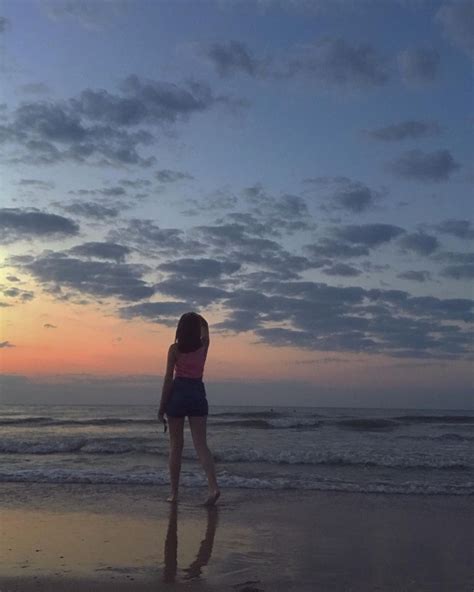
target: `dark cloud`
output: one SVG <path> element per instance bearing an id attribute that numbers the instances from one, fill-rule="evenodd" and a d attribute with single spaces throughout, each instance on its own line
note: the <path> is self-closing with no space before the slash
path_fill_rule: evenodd
<path id="1" fill-rule="evenodd" d="M 311 257 L 313 261 L 320 261 L 321 266 L 330 263 L 332 258 L 351 258 L 369 255 L 370 252 L 367 246 L 359 244 L 349 244 L 342 240 L 338 240 L 334 238 L 323 237 L 316 243 L 304 245 L 303 249 Z"/>
<path id="2" fill-rule="evenodd" d="M 16 346 L 8 341 L 3 341 L 1 342 L 0 343 L 0 348 L 9 348 L 14 347 Z"/>
<path id="3" fill-rule="evenodd" d="M 122 14 L 123 9 L 127 3 L 122 0 L 81 0 L 79 3 L 74 0 L 44 0 L 40 5 L 41 7 L 52 20 L 69 19 L 76 21 L 86 28 L 92 30 L 100 30 Z"/>
<path id="4" fill-rule="evenodd" d="M 57 327 L 57 326 L 50 323 L 46 323 L 42 326 L 47 329 L 56 329 Z"/>
<path id="5" fill-rule="evenodd" d="M 220 43 L 214 43 L 203 49 L 204 54 L 214 65 L 218 73 L 221 77 L 226 77 L 241 72 L 243 72 L 253 77 L 263 73 L 263 64 L 252 55 L 249 49 L 239 42 L 231 40 L 231 41 Z"/>
<path id="6" fill-rule="evenodd" d="M 49 94 L 51 91 L 50 87 L 46 84 L 42 82 L 37 83 L 27 83 L 22 85 L 18 87 L 20 92 L 27 94 L 42 95 Z"/>
<path id="7" fill-rule="evenodd" d="M 157 323 L 164 324 L 170 326 L 176 326 L 177 319 L 175 319 L 188 310 L 192 309 L 192 305 L 186 301 L 171 301 L 165 302 L 148 302 L 120 307 L 117 311 L 122 318 L 130 319 L 138 317 Z"/>
<path id="8" fill-rule="evenodd" d="M 360 275 L 361 271 L 354 267 L 347 264 L 341 263 L 336 263 L 330 267 L 324 268 L 321 270 L 324 274 L 333 276 L 354 277 Z"/>
<path id="9" fill-rule="evenodd" d="M 215 213 L 220 210 L 229 210 L 235 208 L 238 203 L 237 197 L 228 191 L 220 189 L 218 189 L 205 196 L 205 198 L 200 200 L 192 198 L 187 198 L 183 203 L 188 207 L 179 213 L 188 216 L 197 216 L 204 212 L 210 212 Z"/>
<path id="10" fill-rule="evenodd" d="M 116 243 L 106 242 L 87 242 L 69 249 L 69 253 L 73 255 L 110 260 L 118 262 L 123 262 L 125 258 L 132 250 L 127 247 Z"/>
<path id="11" fill-rule="evenodd" d="M 150 131 L 150 126 L 170 125 L 187 119 L 193 114 L 203 112 L 220 105 L 234 111 L 247 103 L 227 95 L 215 95 L 207 84 L 190 80 L 181 86 L 175 84 L 147 79 L 143 80 L 132 74 L 120 84 L 120 94 L 114 94 L 102 89 L 98 90 L 86 89 L 77 96 L 67 100 L 52 102 L 21 103 L 7 124 L 0 126 L 0 141 L 22 146 L 24 153 L 6 160 L 11 163 L 50 164 L 69 161 L 105 166 L 137 165 L 147 168 L 156 162 L 155 157 L 143 158 L 137 150 L 153 143 L 156 139 Z M 148 129 L 130 129 L 142 124 Z"/>
<path id="12" fill-rule="evenodd" d="M 284 194 L 280 196 L 270 195 L 260 183 L 243 189 L 242 194 L 250 209 L 250 213 L 228 213 L 225 219 L 234 221 L 245 226 L 245 231 L 254 234 L 263 234 L 281 237 L 283 233 L 291 233 L 314 229 L 315 225 L 312 221 L 306 200 L 302 196 L 291 194 Z"/>
<path id="13" fill-rule="evenodd" d="M 442 26 L 445 34 L 453 43 L 466 52 L 469 56 L 474 57 L 474 3 L 470 0 L 455 0 L 450 2 L 445 2 L 439 9 L 435 16 L 435 20 Z"/>
<path id="14" fill-rule="evenodd" d="M 127 190 L 119 184 L 117 186 L 101 188 L 102 189 L 82 189 L 72 190 L 68 191 L 69 194 L 76 195 L 95 195 L 99 194 L 108 197 L 126 196 Z"/>
<path id="15" fill-rule="evenodd" d="M 173 256 L 199 255 L 205 253 L 207 249 L 205 244 L 199 241 L 187 238 L 183 230 L 175 228 L 161 228 L 152 221 L 133 218 L 127 221 L 126 225 L 122 227 L 110 230 L 105 238 L 109 241 L 118 242 L 121 244 L 128 244 L 134 247 L 142 253 L 151 255 L 157 253 L 163 254 L 167 253 Z"/>
<path id="16" fill-rule="evenodd" d="M 106 196 L 122 196 L 126 195 L 126 191 L 123 187 L 119 186 L 115 186 L 113 187 L 109 187 L 98 190 L 98 192 Z"/>
<path id="17" fill-rule="evenodd" d="M 388 242 L 405 232 L 401 227 L 388 224 L 375 223 L 373 224 L 351 225 L 340 226 L 332 228 L 332 233 L 336 238 L 344 241 L 350 244 L 362 245 L 370 248 L 379 246 L 384 243 Z"/>
<path id="18" fill-rule="evenodd" d="M 178 181 L 187 180 L 191 180 L 195 178 L 188 173 L 168 169 L 164 169 L 154 173 L 157 180 L 163 183 L 173 183 Z"/>
<path id="19" fill-rule="evenodd" d="M 444 277 L 457 280 L 470 280 L 474 279 L 474 263 L 465 263 L 467 264 L 451 265 L 442 268 L 440 274 Z"/>
<path id="20" fill-rule="evenodd" d="M 351 45 L 343 39 L 325 38 L 310 44 L 302 45 L 292 48 L 284 58 L 269 56 L 262 58 L 256 56 L 242 43 L 235 41 L 214 44 L 205 49 L 204 53 L 213 63 L 220 76 L 224 77 L 243 72 L 252 77 L 284 79 L 300 76 L 326 86 L 357 88 L 363 89 L 381 86 L 388 82 L 389 74 L 387 62 L 368 44 Z"/>
<path id="21" fill-rule="evenodd" d="M 21 179 L 18 183 L 19 186 L 24 187 L 31 187 L 35 189 L 46 190 L 50 190 L 54 189 L 55 185 L 52 181 L 46 181 L 35 179 Z"/>
<path id="22" fill-rule="evenodd" d="M 311 45 L 301 46 L 298 51 L 298 55 L 289 59 L 283 70 L 285 76 L 292 76 L 296 74 L 304 74 L 316 81 L 325 85 L 364 89 L 382 86 L 388 81 L 389 76 L 387 62 L 368 44 L 360 44 L 352 46 L 342 39 L 336 39 L 326 38 Z"/>
<path id="23" fill-rule="evenodd" d="M 377 202 L 382 198 L 383 194 L 381 191 L 377 191 L 358 181 L 352 180 L 346 177 L 335 177 L 331 178 L 322 177 L 313 179 L 306 179 L 304 183 L 310 183 L 317 186 L 319 185 L 327 186 L 329 190 L 329 203 L 324 205 L 322 209 L 329 210 L 333 209 L 346 211 L 357 214 L 373 209 Z"/>
<path id="24" fill-rule="evenodd" d="M 278 274 L 282 279 L 295 278 L 301 271 L 312 268 L 310 261 L 305 257 L 294 255 L 285 250 L 280 244 L 273 240 L 252 235 L 252 229 L 243 224 L 237 223 L 223 223 L 214 225 L 203 225 L 194 227 L 193 231 L 197 233 L 200 238 L 202 244 L 206 244 L 209 250 L 218 258 L 224 251 L 229 260 L 248 265 L 255 265 Z"/>
<path id="25" fill-rule="evenodd" d="M 99 165 L 128 165 L 151 166 L 156 160 L 152 157 L 145 159 L 139 156 L 137 149 L 140 145 L 149 145 L 153 140 L 153 136 L 146 130 L 128 131 L 107 125 L 92 125 L 85 121 L 71 102 L 49 102 L 23 103 L 17 108 L 10 122 L 0 127 L 0 142 L 11 143 L 23 147 L 23 155 L 10 158 L 7 162 L 46 165 L 69 161 Z"/>
<path id="26" fill-rule="evenodd" d="M 141 79 L 136 75 L 129 75 L 120 85 L 121 95 L 114 95 L 105 90 L 93 90 L 89 89 L 82 91 L 77 99 L 71 99 L 71 104 L 75 111 L 91 121 L 96 121 L 106 125 L 133 126 L 141 124 L 149 124 L 156 125 L 166 123 L 174 123 L 179 120 L 184 120 L 193 114 L 206 111 L 217 105 L 222 104 L 235 107 L 242 106 L 242 102 L 225 95 L 214 95 L 209 85 L 203 82 L 187 81 L 181 86 L 171 83 L 149 79 Z"/>
<path id="27" fill-rule="evenodd" d="M 448 219 L 435 226 L 435 228 L 438 232 L 454 236 L 461 239 L 465 239 L 470 240 L 474 239 L 474 229 L 471 220 Z"/>
<path id="28" fill-rule="evenodd" d="M 423 270 L 419 271 L 413 270 L 408 270 L 410 271 L 403 272 L 397 275 L 397 278 L 411 280 L 409 281 L 424 282 L 430 280 L 431 276 L 430 272 Z"/>
<path id="29" fill-rule="evenodd" d="M 240 269 L 241 264 L 236 262 L 206 258 L 184 258 L 160 264 L 157 269 L 180 276 L 190 281 L 204 281 L 217 278 L 223 275 L 229 275 Z"/>
<path id="30" fill-rule="evenodd" d="M 70 219 L 54 214 L 43 212 L 37 209 L 4 208 L 0 210 L 0 229 L 2 233 L 2 242 L 7 244 L 19 240 L 27 240 L 35 238 L 44 238 L 53 239 L 77 235 L 79 231 L 79 227 L 77 223 Z"/>
<path id="31" fill-rule="evenodd" d="M 435 236 L 429 235 L 423 232 L 418 232 L 416 233 L 406 234 L 399 239 L 398 244 L 405 250 L 412 251 L 420 255 L 429 255 L 439 248 L 439 241 Z"/>
<path id="32" fill-rule="evenodd" d="M 157 283 L 154 287 L 158 293 L 164 294 L 178 299 L 185 300 L 191 304 L 191 307 L 205 307 L 230 295 L 226 290 L 213 286 L 203 286 L 184 278 L 175 276 L 171 278 Z"/>
<path id="33" fill-rule="evenodd" d="M 98 220 L 103 220 L 119 216 L 120 212 L 119 206 L 106 205 L 96 202 L 91 202 L 78 201 L 67 204 L 62 204 L 58 202 L 54 202 L 53 205 L 62 209 L 67 212 L 81 217 Z"/>
<path id="34" fill-rule="evenodd" d="M 34 296 L 34 292 L 27 290 L 22 290 L 18 288 L 14 287 L 10 287 L 2 290 L 4 296 L 11 298 L 18 298 L 22 302 L 27 302 L 33 300 Z"/>
<path id="35" fill-rule="evenodd" d="M 459 169 L 460 165 L 454 159 L 449 150 L 438 150 L 431 152 L 423 152 L 417 149 L 414 149 L 401 154 L 398 158 L 387 165 L 388 169 L 399 177 L 421 181 L 439 182 L 448 180 L 452 173 Z"/>
<path id="36" fill-rule="evenodd" d="M 10 23 L 9 19 L 5 18 L 7 17 L 0 16 L 0 34 L 5 32 L 9 29 Z"/>
<path id="37" fill-rule="evenodd" d="M 5 278 L 9 281 L 14 282 L 18 282 L 21 280 L 17 277 L 12 275 L 9 275 Z"/>
<path id="38" fill-rule="evenodd" d="M 424 121 L 408 120 L 406 121 L 372 130 L 366 130 L 365 134 L 372 139 L 387 142 L 394 142 L 409 139 L 416 139 L 435 136 L 440 134 L 441 129 L 438 123 L 434 121 Z"/>
<path id="39" fill-rule="evenodd" d="M 398 58 L 398 63 L 402 78 L 409 84 L 418 85 L 422 85 L 434 82 L 438 75 L 440 60 L 440 55 L 435 49 L 429 48 L 410 48 L 399 53 Z"/>
<path id="40" fill-rule="evenodd" d="M 135 189 L 149 187 L 152 185 L 151 181 L 147 179 L 122 179 L 118 181 L 120 185 L 127 186 L 131 187 Z"/>
<path id="41" fill-rule="evenodd" d="M 142 275 L 150 269 L 144 265 L 104 262 L 106 261 L 84 261 L 61 252 L 46 252 L 23 263 L 21 269 L 30 274 L 41 284 L 59 297 L 68 299 L 68 295 L 64 296 L 64 290 L 70 290 L 74 293 L 87 294 L 100 298 L 105 297 L 114 297 L 128 301 L 140 300 L 152 296 L 156 291 L 143 280 Z"/>

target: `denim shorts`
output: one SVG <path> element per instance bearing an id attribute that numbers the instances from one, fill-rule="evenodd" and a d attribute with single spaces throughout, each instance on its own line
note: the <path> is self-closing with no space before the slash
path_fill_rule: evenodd
<path id="1" fill-rule="evenodd" d="M 171 417 L 200 416 L 208 415 L 208 405 L 204 383 L 201 378 L 174 377 L 170 397 L 165 407 L 165 413 Z"/>

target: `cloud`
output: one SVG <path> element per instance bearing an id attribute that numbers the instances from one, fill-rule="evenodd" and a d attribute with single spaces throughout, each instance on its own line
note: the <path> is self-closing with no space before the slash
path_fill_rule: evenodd
<path id="1" fill-rule="evenodd" d="M 219 105 L 234 111 L 247 105 L 245 101 L 226 95 L 215 95 L 207 84 L 190 80 L 181 85 L 147 79 L 142 80 L 137 75 L 129 75 L 120 85 L 120 94 L 113 94 L 104 89 L 94 90 L 88 88 L 72 99 L 53 102 L 44 101 L 24 103 L 18 106 L 8 122 L 0 127 L 0 142 L 15 144 L 23 148 L 23 153 L 6 159 L 10 163 L 24 163 L 46 165 L 70 161 L 78 163 L 111 166 L 135 165 L 148 168 L 156 162 L 155 156 L 144 157 L 139 154 L 139 147 L 151 145 L 156 139 L 150 131 L 150 126 L 168 126 L 187 119 L 194 114 L 207 111 Z M 134 129 L 142 124 L 148 129 Z"/>
<path id="2" fill-rule="evenodd" d="M 435 229 L 439 232 L 457 237 L 457 238 L 470 240 L 474 239 L 474 229 L 471 220 L 448 219 L 435 226 Z"/>
<path id="3" fill-rule="evenodd" d="M 242 192 L 243 198 L 247 202 L 250 212 L 234 212 L 226 215 L 226 221 L 234 221 L 243 226 L 246 233 L 260 235 L 270 235 L 276 237 L 281 237 L 283 233 L 291 234 L 302 231 L 315 229 L 315 225 L 312 221 L 306 200 L 302 196 L 286 193 L 279 196 L 272 196 L 259 184 L 244 188 Z"/>
<path id="4" fill-rule="evenodd" d="M 151 185 L 151 181 L 147 179 L 137 178 L 139 179 L 122 179 L 118 181 L 119 184 L 125 186 L 131 187 L 135 189 L 143 188 L 152 186 Z"/>
<path id="5" fill-rule="evenodd" d="M 71 290 L 74 294 L 87 294 L 100 298 L 115 297 L 121 300 L 130 301 L 140 300 L 152 296 L 155 290 L 142 279 L 142 275 L 150 269 L 146 266 L 137 264 L 114 263 L 99 261 L 84 261 L 78 258 L 70 257 L 67 253 L 46 251 L 46 252 L 23 262 L 11 258 L 11 264 L 16 263 L 23 271 L 28 273 L 47 289 L 60 298 L 68 299 L 71 295 L 63 290 Z"/>
<path id="6" fill-rule="evenodd" d="M 204 281 L 214 279 L 224 275 L 229 275 L 240 269 L 240 263 L 236 262 L 206 258 L 183 258 L 159 264 L 158 269 L 166 272 L 171 273 L 190 281 Z"/>
<path id="7" fill-rule="evenodd" d="M 135 75 L 130 75 L 121 82 L 120 87 L 122 95 L 114 95 L 105 90 L 93 90 L 89 89 L 82 91 L 77 99 L 71 99 L 71 105 L 80 114 L 92 121 L 97 121 L 105 125 L 134 126 L 141 124 L 150 124 L 155 125 L 167 123 L 174 123 L 179 120 L 185 120 L 193 114 L 208 110 L 219 104 L 238 106 L 242 106 L 243 102 L 226 95 L 214 95 L 208 83 L 193 81 L 187 81 L 181 86 L 171 83 L 149 79 L 142 79 Z"/>
<path id="8" fill-rule="evenodd" d="M 224 251 L 231 262 L 261 267 L 276 274 L 282 279 L 295 278 L 301 271 L 312 268 L 311 262 L 305 257 L 294 255 L 286 250 L 276 241 L 252 235 L 255 229 L 241 223 L 221 223 L 213 225 L 204 225 L 194 226 L 193 231 L 199 236 L 201 244 L 205 244 L 212 254 L 219 258 Z"/>
<path id="9" fill-rule="evenodd" d="M 47 329 L 56 329 L 57 327 L 57 326 L 50 323 L 46 323 L 42 326 Z"/>
<path id="10" fill-rule="evenodd" d="M 185 300 L 191 304 L 191 308 L 198 307 L 205 307 L 214 302 L 221 300 L 229 295 L 227 291 L 221 288 L 213 286 L 203 286 L 184 278 L 175 276 L 158 283 L 154 286 L 157 292 L 179 299 Z"/>
<path id="11" fill-rule="evenodd" d="M 41 95 L 50 94 L 51 90 L 49 86 L 43 82 L 39 82 L 37 83 L 27 83 L 19 86 L 18 89 L 21 92 L 26 94 Z"/>
<path id="12" fill-rule="evenodd" d="M 3 341 L 1 342 L 0 343 L 0 348 L 9 348 L 14 347 L 16 346 L 8 341 Z"/>
<path id="13" fill-rule="evenodd" d="M 454 265 L 450 265 L 445 267 L 440 271 L 440 275 L 451 279 L 460 280 L 470 280 L 474 279 L 474 263 L 465 263 L 467 264 Z"/>
<path id="14" fill-rule="evenodd" d="M 345 87 L 361 89 L 368 89 L 385 85 L 389 77 L 388 67 L 385 59 L 378 55 L 374 48 L 368 44 L 349 45 L 344 39 L 325 38 L 312 44 L 301 46 L 297 49 L 297 55 L 290 58 L 283 68 L 284 75 L 289 77 L 299 74 L 303 74 L 318 82 L 328 86 Z"/>
<path id="15" fill-rule="evenodd" d="M 409 281 L 424 282 L 430 280 L 431 276 L 430 272 L 423 270 L 419 271 L 413 270 L 408 270 L 410 271 L 403 272 L 397 275 L 397 278 L 411 280 Z"/>
<path id="16" fill-rule="evenodd" d="M 206 245 L 194 239 L 188 239 L 183 230 L 175 228 L 161 228 L 150 220 L 145 220 L 133 218 L 127 221 L 126 225 L 109 231 L 106 238 L 110 241 L 129 244 L 136 248 L 139 252 L 150 255 L 158 253 L 165 254 L 167 253 L 173 256 L 190 254 L 197 255 L 202 254 L 206 252 Z"/>
<path id="17" fill-rule="evenodd" d="M 389 80 L 389 70 L 386 60 L 378 54 L 370 44 L 350 44 L 343 39 L 326 37 L 309 44 L 296 46 L 290 49 L 285 57 L 268 56 L 261 58 L 257 57 L 242 43 L 235 41 L 214 44 L 203 50 L 206 57 L 211 60 L 221 77 L 228 77 L 242 72 L 256 78 L 264 78 L 285 79 L 299 76 L 325 86 L 367 89 L 382 86 Z"/>
<path id="18" fill-rule="evenodd" d="M 9 275 L 5 278 L 9 281 L 14 282 L 18 282 L 21 280 L 17 277 L 12 275 Z"/>
<path id="19" fill-rule="evenodd" d="M 323 274 L 334 276 L 353 277 L 361 275 L 361 271 L 354 267 L 343 263 L 336 263 L 330 267 L 324 268 L 321 270 Z"/>
<path id="20" fill-rule="evenodd" d="M 418 233 L 406 234 L 399 239 L 398 244 L 405 250 L 412 251 L 420 255 L 429 255 L 439 248 L 439 242 L 436 237 L 422 232 L 416 232 Z"/>
<path id="21" fill-rule="evenodd" d="M 372 130 L 365 130 L 365 134 L 372 139 L 385 142 L 395 142 L 408 139 L 412 140 L 422 138 L 435 136 L 440 134 L 441 129 L 438 123 L 434 121 L 424 121 L 409 120 Z"/>
<path id="22" fill-rule="evenodd" d="M 186 311 L 193 307 L 186 301 L 163 301 L 161 302 L 148 302 L 120 307 L 117 311 L 122 318 L 130 319 L 138 317 L 153 322 L 176 327 L 176 317 L 178 317 Z"/>
<path id="23" fill-rule="evenodd" d="M 50 214 L 37 209 L 3 208 L 0 211 L 0 229 L 3 235 L 2 242 L 7 244 L 19 240 L 28 240 L 36 238 L 43 238 L 54 239 L 77 235 L 79 231 L 79 227 L 77 223 L 70 219 L 54 214 Z"/>
<path id="24" fill-rule="evenodd" d="M 24 187 L 31 187 L 35 189 L 46 190 L 51 190 L 55 188 L 54 182 L 35 179 L 21 179 L 18 183 L 19 186 Z"/>
<path id="25" fill-rule="evenodd" d="M 308 253 L 313 262 L 320 260 L 320 266 L 330 263 L 332 258 L 351 258 L 369 255 L 370 252 L 367 246 L 359 244 L 348 244 L 343 240 L 327 237 L 322 237 L 318 242 L 311 244 L 304 245 L 303 250 Z M 328 260 L 324 258 L 330 258 Z"/>
<path id="26" fill-rule="evenodd" d="M 355 214 L 361 213 L 373 209 L 376 204 L 384 194 L 371 188 L 361 182 L 352 180 L 346 177 L 321 178 L 305 179 L 305 183 L 322 184 L 331 187 L 331 191 L 329 195 L 330 204 L 322 206 L 325 210 L 343 210 Z"/>
<path id="27" fill-rule="evenodd" d="M 375 247 L 390 241 L 405 232 L 402 228 L 389 224 L 376 223 L 372 224 L 352 225 L 341 226 L 333 228 L 332 233 L 335 237 L 350 244 L 362 245 L 370 248 Z"/>
<path id="28" fill-rule="evenodd" d="M 455 161 L 449 150 L 438 150 L 431 152 L 423 152 L 417 149 L 402 153 L 399 157 L 388 164 L 387 167 L 393 174 L 403 178 L 421 181 L 439 182 L 448 180 L 452 173 L 459 169 L 461 165 Z"/>
<path id="29" fill-rule="evenodd" d="M 465 51 L 471 58 L 474 57 L 474 5 L 471 0 L 457 0 L 444 3 L 439 9 L 435 16 L 435 21 L 442 26 L 445 36 L 461 49 Z"/>
<path id="30" fill-rule="evenodd" d="M 53 202 L 52 205 L 59 207 L 65 211 L 81 217 L 99 220 L 118 217 L 120 213 L 119 205 L 106 205 L 96 202 L 75 201 L 68 204 L 63 204 L 59 202 Z"/>
<path id="31" fill-rule="evenodd" d="M 8 18 L 1 16 L 0 17 L 0 34 L 4 33 L 5 32 L 9 29 L 10 25 L 10 22 Z"/>
<path id="32" fill-rule="evenodd" d="M 123 0 L 82 0 L 79 2 L 75 0 L 43 0 L 40 5 L 52 20 L 58 21 L 66 18 L 77 22 L 89 30 L 101 30 L 116 18 L 121 15 L 126 4 Z"/>
<path id="33" fill-rule="evenodd" d="M 261 61 L 252 56 L 250 51 L 242 43 L 232 40 L 224 43 L 214 43 L 203 49 L 204 54 L 214 65 L 218 73 L 221 77 L 226 77 L 241 72 L 253 77 L 264 73 Z"/>
<path id="34" fill-rule="evenodd" d="M 4 296 L 11 298 L 19 298 L 21 302 L 27 302 L 33 300 L 34 296 L 34 292 L 27 290 L 22 290 L 18 288 L 14 287 L 10 287 L 2 290 Z"/>
<path id="35" fill-rule="evenodd" d="M 190 174 L 178 171 L 174 171 L 169 169 L 164 169 L 154 173 L 157 180 L 163 183 L 172 183 L 184 180 L 191 180 L 195 178 Z"/>
<path id="36" fill-rule="evenodd" d="M 115 261 L 120 262 L 124 261 L 126 256 L 131 252 L 131 249 L 125 246 L 116 243 L 106 242 L 87 242 L 69 249 L 69 254 L 85 257 L 95 258 Z"/>
<path id="37" fill-rule="evenodd" d="M 402 78 L 408 84 L 417 86 L 429 84 L 434 82 L 438 75 L 440 60 L 439 54 L 435 49 L 429 48 L 409 48 L 398 53 L 398 64 Z"/>

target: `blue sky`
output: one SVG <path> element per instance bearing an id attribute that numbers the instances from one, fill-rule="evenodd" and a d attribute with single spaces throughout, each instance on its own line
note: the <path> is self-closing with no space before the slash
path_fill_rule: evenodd
<path id="1" fill-rule="evenodd" d="M 428 390 L 433 367 L 443 365 L 446 389 L 460 391 L 458 405 L 464 405 L 470 382 L 473 256 L 472 208 L 474 3 L 466 1 L 245 1 L 154 2 L 136 1 L 6 0 L 0 22 L 3 78 L 0 120 L 2 200 L 0 223 L 4 232 L 4 274 L 18 279 L 3 281 L 5 319 L 2 358 L 18 373 L 21 366 L 6 359 L 21 355 L 21 332 L 15 343 L 10 334 L 16 314 L 35 300 L 44 312 L 50 300 L 102 310 L 104 314 L 169 331 L 183 308 L 205 311 L 217 335 L 264 349 L 270 366 L 285 349 L 316 362 L 318 371 L 305 370 L 305 379 L 316 385 L 322 354 L 340 358 L 327 377 L 361 355 L 375 373 L 380 363 L 413 364 L 410 375 Z"/>

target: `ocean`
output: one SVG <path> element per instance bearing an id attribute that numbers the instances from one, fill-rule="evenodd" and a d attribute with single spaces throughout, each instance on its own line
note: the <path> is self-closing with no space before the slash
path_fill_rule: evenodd
<path id="1" fill-rule="evenodd" d="M 474 412 L 438 410 L 265 407 L 228 407 L 211 405 L 208 421 L 208 444 L 215 458 L 219 484 L 223 487 L 278 490 L 291 489 L 411 495 L 474 495 Z M 131 405 L 119 406 L 0 405 L 0 482 L 94 483 L 143 485 L 154 486 L 168 484 L 168 436 L 156 419 L 156 406 Z M 206 481 L 193 448 L 189 427 L 186 421 L 181 486 L 206 486 Z"/>

